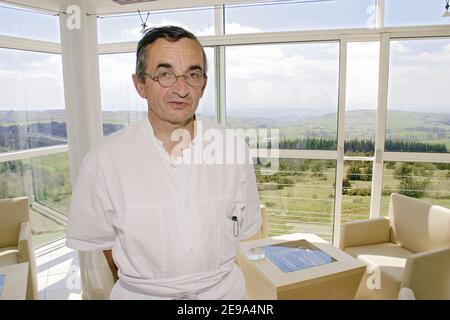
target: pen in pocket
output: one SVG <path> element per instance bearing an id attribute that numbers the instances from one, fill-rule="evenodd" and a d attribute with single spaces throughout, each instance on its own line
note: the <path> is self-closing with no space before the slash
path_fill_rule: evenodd
<path id="1" fill-rule="evenodd" d="M 237 216 L 232 216 L 233 226 L 233 233 L 235 237 L 238 237 L 239 233 L 238 219 Z"/>

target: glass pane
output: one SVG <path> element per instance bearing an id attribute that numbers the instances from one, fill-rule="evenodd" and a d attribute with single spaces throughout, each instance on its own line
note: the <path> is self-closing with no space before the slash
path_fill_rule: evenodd
<path id="1" fill-rule="evenodd" d="M 450 17 L 441 17 L 445 11 L 445 0 L 385 0 L 385 26 L 405 26 L 428 25 L 450 24 Z"/>
<path id="2" fill-rule="evenodd" d="M 341 218 L 341 224 L 356 220 L 368 219 L 370 214 L 370 205 L 373 163 L 370 161 L 344 161 L 344 167 L 345 175 L 343 181 L 342 213 Z"/>
<path id="3" fill-rule="evenodd" d="M 449 208 L 450 208 L 450 164 L 446 163 L 430 163 L 408 162 L 389 162 L 384 163 L 382 207 L 381 214 L 387 217 L 390 198 L 390 194 L 393 192 L 416 198 Z"/>
<path id="4" fill-rule="evenodd" d="M 200 8 L 153 11 L 150 14 L 147 21 L 148 28 L 153 27 L 167 25 L 173 25 L 182 27 L 198 36 L 211 35 L 215 34 L 214 23 L 214 9 L 211 7 L 198 7 Z M 99 16 L 98 23 L 99 43 L 105 43 L 129 41 L 138 41 L 142 36 L 142 25 L 141 17 L 136 13 L 114 16 Z M 147 17 L 147 12 L 140 12 L 144 23 Z"/>
<path id="5" fill-rule="evenodd" d="M 226 94 L 227 126 L 234 129 L 263 128 L 280 129 L 280 149 L 305 149 L 336 150 L 339 60 L 338 43 L 332 43 L 308 43 L 281 45 L 268 45 L 234 46 L 226 48 Z"/>
<path id="6" fill-rule="evenodd" d="M 28 196 L 31 206 L 31 218 L 32 240 L 35 248 L 64 237 L 65 233 L 67 216 L 71 193 L 71 185 L 68 156 L 68 152 L 58 154 L 39 157 L 18 161 L 11 161 L 0 163 L 0 199 L 24 196 Z"/>
<path id="7" fill-rule="evenodd" d="M 33 183 L 35 198 L 34 200 L 67 216 L 69 208 L 71 196 L 71 184 L 68 152 L 33 158 L 30 159 L 33 171 Z"/>
<path id="8" fill-rule="evenodd" d="M 357 28 L 375 27 L 375 0 L 336 0 L 332 1 L 275 1 L 267 3 L 237 4 L 225 5 L 225 32 L 228 34 L 285 31 L 324 29 Z"/>
<path id="9" fill-rule="evenodd" d="M 374 152 L 378 87 L 379 51 L 379 42 L 357 42 L 355 43 L 348 43 L 347 50 L 347 72 L 346 95 L 345 122 L 344 136 L 345 138 L 345 154 L 352 156 L 373 156 Z"/>
<path id="10" fill-rule="evenodd" d="M 67 135 L 66 131 L 64 94 L 62 74 L 62 63 L 60 55 L 8 49 L 0 49 L 0 152 L 28 149 L 53 145 L 67 144 Z"/>
<path id="11" fill-rule="evenodd" d="M 448 98 L 448 85 L 450 81 L 450 39 L 423 39 L 419 40 L 399 40 L 391 41 L 387 123 L 385 151 L 432 152 L 450 152 L 450 102 Z"/>
<path id="12" fill-rule="evenodd" d="M 256 174 L 261 204 L 266 205 L 266 220 L 269 236 L 299 232 L 308 233 L 314 233 L 331 242 L 333 235 L 333 220 L 335 185 L 335 175 L 336 161 L 326 160 L 284 159 L 279 159 L 279 170 L 275 173 L 269 175 L 265 174 L 264 166 L 260 163 L 266 163 L 269 159 L 259 159 L 259 163 L 255 165 Z"/>
<path id="13" fill-rule="evenodd" d="M 138 95 L 133 84 L 132 75 L 135 71 L 135 62 L 136 60 L 135 53 L 124 53 L 122 54 L 117 54 L 99 55 L 99 62 L 103 125 L 103 131 L 106 136 L 118 130 L 131 123 L 146 117 L 147 108 L 146 101 Z"/>
<path id="14" fill-rule="evenodd" d="M 0 2 L 0 35 L 5 35 L 10 36 L 27 38 L 37 40 L 42 40 L 56 42 L 60 42 L 60 36 L 59 17 L 53 15 L 35 12 L 20 7 L 14 6 Z"/>
<path id="15" fill-rule="evenodd" d="M 106 136 L 138 120 L 143 119 L 147 116 L 147 102 L 138 95 L 134 86 L 132 79 L 132 75 L 135 71 L 135 53 L 126 53 L 122 54 L 116 54 L 100 55 L 99 59 L 102 107 L 103 119 L 103 131 Z M 215 77 L 214 69 L 215 65 L 213 48 L 205 48 L 208 64 L 208 83 L 203 97 L 200 101 L 196 114 L 215 120 L 215 95 L 214 91 Z"/>

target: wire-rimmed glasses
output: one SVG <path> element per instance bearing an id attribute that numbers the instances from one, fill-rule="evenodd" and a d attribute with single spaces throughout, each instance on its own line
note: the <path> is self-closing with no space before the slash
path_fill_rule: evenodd
<path id="1" fill-rule="evenodd" d="M 175 72 L 168 70 L 161 71 L 154 76 L 147 73 L 143 73 L 151 79 L 159 82 L 161 86 L 168 88 L 173 86 L 177 81 L 179 77 L 184 77 L 186 81 L 191 87 L 196 88 L 201 87 L 204 83 L 207 77 L 201 70 L 190 70 L 183 75 L 176 75 Z"/>

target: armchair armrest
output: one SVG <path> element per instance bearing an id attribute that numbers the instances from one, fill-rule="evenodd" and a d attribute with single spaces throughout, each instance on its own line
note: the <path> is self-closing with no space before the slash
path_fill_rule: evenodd
<path id="1" fill-rule="evenodd" d="M 18 245 L 18 256 L 17 258 L 19 263 L 29 262 L 28 284 L 27 287 L 27 300 L 38 300 L 37 271 L 36 262 L 31 236 L 31 224 L 29 221 L 21 223 L 19 232 Z"/>
<path id="2" fill-rule="evenodd" d="M 18 262 L 21 263 L 25 262 L 29 262 L 30 259 L 29 254 L 29 250 L 31 246 L 31 237 L 30 239 L 31 231 L 31 227 L 30 222 L 25 222 L 21 223 L 20 228 L 18 240 Z"/>
<path id="3" fill-rule="evenodd" d="M 412 289 L 417 299 L 450 299 L 450 246 L 442 248 L 436 249 L 423 252 L 417 253 L 408 257 L 406 261 L 401 287 L 407 287 Z"/>
<path id="4" fill-rule="evenodd" d="M 343 250 L 348 247 L 359 246 L 381 243 L 389 242 L 390 238 L 390 222 L 388 218 L 384 217 L 379 217 L 379 218 L 350 222 L 343 225 L 341 231 L 339 248 Z"/>

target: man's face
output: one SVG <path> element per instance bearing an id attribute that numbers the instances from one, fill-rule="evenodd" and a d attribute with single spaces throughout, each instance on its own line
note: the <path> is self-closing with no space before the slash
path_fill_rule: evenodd
<path id="1" fill-rule="evenodd" d="M 199 101 L 203 94 L 206 84 L 206 80 L 202 87 L 196 88 L 191 87 L 186 81 L 184 77 L 179 77 L 174 85 L 168 88 L 163 87 L 159 82 L 146 77 L 144 83 L 140 82 L 137 76 L 133 74 L 133 81 L 140 96 L 147 99 L 149 107 L 159 120 L 175 125 L 184 124 L 192 118 L 198 106 Z M 162 71 L 172 70 L 176 75 L 182 75 L 191 70 L 200 70 L 204 73 L 203 56 L 202 49 L 197 41 L 187 38 L 182 38 L 175 42 L 170 42 L 164 39 L 160 38 L 147 47 L 147 60 L 146 73 L 152 76 L 158 75 Z"/>

